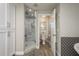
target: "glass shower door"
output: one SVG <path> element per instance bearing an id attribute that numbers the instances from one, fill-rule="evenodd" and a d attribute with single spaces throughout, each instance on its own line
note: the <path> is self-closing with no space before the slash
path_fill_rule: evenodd
<path id="1" fill-rule="evenodd" d="M 25 53 L 27 53 L 34 49 L 36 46 L 35 31 L 35 18 L 26 18 L 25 21 Z"/>

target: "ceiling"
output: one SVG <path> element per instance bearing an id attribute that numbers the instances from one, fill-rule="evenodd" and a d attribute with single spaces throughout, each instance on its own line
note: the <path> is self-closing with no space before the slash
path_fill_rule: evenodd
<path id="1" fill-rule="evenodd" d="M 41 11 L 52 11 L 53 9 L 57 4 L 58 3 L 27 3 L 24 5 L 34 10 Z"/>

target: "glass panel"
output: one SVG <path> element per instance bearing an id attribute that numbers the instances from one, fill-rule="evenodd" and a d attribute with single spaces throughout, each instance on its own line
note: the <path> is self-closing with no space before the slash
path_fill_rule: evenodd
<path id="1" fill-rule="evenodd" d="M 36 45 L 35 40 L 36 42 L 35 37 L 35 19 L 33 18 L 34 19 L 30 18 L 28 19 L 26 19 L 25 22 L 25 48 L 30 48 L 35 47 L 35 43 Z"/>

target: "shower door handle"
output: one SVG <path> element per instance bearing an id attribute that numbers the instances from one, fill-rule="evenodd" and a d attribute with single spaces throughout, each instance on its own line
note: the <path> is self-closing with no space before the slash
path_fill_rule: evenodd
<path id="1" fill-rule="evenodd" d="M 24 37 L 27 37 L 27 35 L 24 35 Z"/>

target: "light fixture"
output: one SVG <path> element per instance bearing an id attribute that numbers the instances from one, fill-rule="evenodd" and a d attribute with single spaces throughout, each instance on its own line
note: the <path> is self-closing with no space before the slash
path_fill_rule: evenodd
<path id="1" fill-rule="evenodd" d="M 41 24 L 41 28 L 44 28 L 44 26 L 45 25 Z"/>
<path id="2" fill-rule="evenodd" d="M 33 10 L 30 8 L 29 11 L 30 12 Z"/>
<path id="3" fill-rule="evenodd" d="M 45 15 L 41 16 L 45 18 L 46 16 Z"/>

